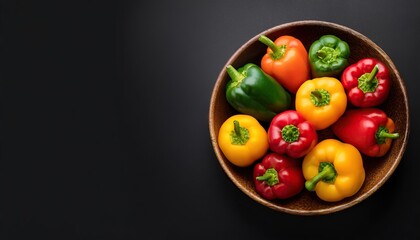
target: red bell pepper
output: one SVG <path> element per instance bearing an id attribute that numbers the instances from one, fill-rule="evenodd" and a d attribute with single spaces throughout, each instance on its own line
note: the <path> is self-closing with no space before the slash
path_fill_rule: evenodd
<path id="1" fill-rule="evenodd" d="M 301 161 L 276 153 L 271 152 L 264 157 L 261 163 L 256 164 L 254 167 L 253 177 L 256 191 L 264 198 L 269 200 L 278 199 L 285 199 L 297 195 L 304 187 L 305 180 L 301 168 Z"/>
<path id="2" fill-rule="evenodd" d="M 377 106 L 384 102 L 389 95 L 390 87 L 390 74 L 385 64 L 374 58 L 364 58 L 349 66 L 343 71 L 341 79 L 342 84 L 347 94 L 349 102 L 356 107 L 372 107 Z"/>
<path id="3" fill-rule="evenodd" d="M 271 122 L 268 131 L 268 136 L 269 146 L 271 150 L 280 154 L 285 154 L 293 158 L 300 158 L 307 154 L 318 142 L 318 137 L 315 129 L 310 122 L 306 121 L 296 110 L 288 110 L 276 115 Z"/>
<path id="4" fill-rule="evenodd" d="M 386 115 L 386 113 L 380 109 L 376 108 L 360 108 L 346 111 L 343 116 L 339 118 L 337 122 L 332 125 L 332 129 L 335 135 L 344 142 L 351 144 L 356 147 L 359 151 L 368 156 L 375 157 L 379 157 L 385 155 L 390 148 L 393 139 L 399 138 L 399 133 L 394 133 L 395 127 L 394 121 Z"/>

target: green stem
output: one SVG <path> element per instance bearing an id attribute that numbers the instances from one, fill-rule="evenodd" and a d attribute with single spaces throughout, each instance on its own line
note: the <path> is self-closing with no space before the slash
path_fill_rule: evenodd
<path id="1" fill-rule="evenodd" d="M 231 143 L 234 145 L 245 145 L 249 139 L 249 131 L 247 128 L 241 127 L 238 121 L 236 120 L 233 121 L 234 128 L 230 135 L 231 135 Z"/>
<path id="2" fill-rule="evenodd" d="M 321 59 L 324 59 L 327 55 L 325 51 L 318 50 L 316 53 L 316 56 Z"/>
<path id="3" fill-rule="evenodd" d="M 226 70 L 231 79 L 235 82 L 241 82 L 246 76 L 241 73 L 235 69 L 232 65 L 228 65 L 226 68 Z"/>
<path id="4" fill-rule="evenodd" d="M 322 99 L 322 94 L 319 92 L 321 91 L 315 90 L 311 92 L 311 94 L 315 99 L 316 97 L 317 101 L 321 101 Z"/>
<path id="5" fill-rule="evenodd" d="M 324 46 L 316 52 L 317 57 L 323 62 L 326 63 L 330 63 L 335 62 L 339 54 L 339 51 L 331 47 Z"/>
<path id="6" fill-rule="evenodd" d="M 366 73 L 359 77 L 358 80 L 358 88 L 364 92 L 365 93 L 370 92 L 374 92 L 376 89 L 378 85 L 378 81 L 376 77 L 377 74 L 379 69 L 377 64 L 376 64 L 370 73 Z"/>
<path id="7" fill-rule="evenodd" d="M 379 67 L 378 69 L 378 65 L 375 65 L 368 77 L 366 81 L 368 83 L 369 83 L 373 82 L 375 78 L 377 73 L 378 73 Z"/>
<path id="8" fill-rule="evenodd" d="M 233 121 L 234 127 L 234 131 L 236 135 L 240 138 L 241 136 L 240 126 L 238 121 L 236 120 Z"/>
<path id="9" fill-rule="evenodd" d="M 272 51 L 271 57 L 275 60 L 281 59 L 283 56 L 286 50 L 286 45 L 283 45 L 285 44 L 279 46 L 277 45 L 270 39 L 264 35 L 262 35 L 259 37 L 259 41 L 269 47 Z"/>
<path id="10" fill-rule="evenodd" d="M 297 141 L 299 139 L 300 133 L 299 129 L 295 126 L 291 124 L 284 126 L 281 132 L 283 140 L 289 143 L 290 143 Z"/>
<path id="11" fill-rule="evenodd" d="M 395 139 L 399 137 L 399 133 L 392 133 L 382 132 L 377 136 L 383 138 L 388 138 Z"/>
<path id="12" fill-rule="evenodd" d="M 260 181 L 264 181 L 270 186 L 272 186 L 278 183 L 279 183 L 278 175 L 277 171 L 273 168 L 270 168 L 266 170 L 266 172 L 262 175 L 255 178 Z"/>
<path id="13" fill-rule="evenodd" d="M 312 91 L 311 90 L 310 98 L 312 103 L 317 107 L 321 107 L 329 104 L 330 102 L 330 95 L 328 91 L 324 89 L 316 89 Z"/>
<path id="14" fill-rule="evenodd" d="M 305 184 L 306 189 L 310 191 L 314 191 L 316 186 L 319 181 L 333 182 L 335 179 L 337 173 L 336 172 L 333 164 L 328 162 L 321 162 L 320 165 L 318 174 L 316 175 L 311 179 L 306 181 Z"/>
<path id="15" fill-rule="evenodd" d="M 389 133 L 389 132 L 388 128 L 384 127 L 385 126 L 380 126 L 377 131 L 376 134 L 376 140 L 378 144 L 383 144 L 387 138 L 394 139 L 398 138 L 399 137 L 399 133 Z"/>

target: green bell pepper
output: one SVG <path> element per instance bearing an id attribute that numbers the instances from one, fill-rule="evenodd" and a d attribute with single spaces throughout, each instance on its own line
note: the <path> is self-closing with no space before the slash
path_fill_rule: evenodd
<path id="1" fill-rule="evenodd" d="M 291 106 L 291 96 L 279 83 L 266 73 L 258 66 L 252 63 L 248 63 L 237 70 L 231 65 L 227 66 L 226 70 L 231 79 L 228 82 L 226 86 L 226 96 L 227 100 L 232 107 L 241 113 L 250 115 L 261 121 L 268 122 L 277 114 L 287 109 Z"/>
<path id="2" fill-rule="evenodd" d="M 338 77 L 343 70 L 349 65 L 348 60 L 350 53 L 350 49 L 348 44 L 344 41 L 337 37 L 333 35 L 325 35 L 313 42 L 308 51 L 312 74 L 313 78 L 320 77 Z"/>

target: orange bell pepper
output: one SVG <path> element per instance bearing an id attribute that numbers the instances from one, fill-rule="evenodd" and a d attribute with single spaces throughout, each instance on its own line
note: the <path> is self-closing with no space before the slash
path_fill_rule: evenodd
<path id="1" fill-rule="evenodd" d="M 266 54 L 262 57 L 261 64 L 261 69 L 274 78 L 285 88 L 291 93 L 295 94 L 302 83 L 310 78 L 310 68 L 308 54 L 304 46 L 300 40 L 294 37 L 286 35 L 278 38 L 274 41 L 263 35 L 260 35 L 259 41 L 268 46 Z"/>

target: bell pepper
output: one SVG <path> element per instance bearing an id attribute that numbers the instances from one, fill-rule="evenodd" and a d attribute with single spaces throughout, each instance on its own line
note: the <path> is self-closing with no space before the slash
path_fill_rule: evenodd
<path id="1" fill-rule="evenodd" d="M 230 117 L 221 125 L 218 135 L 218 144 L 225 157 L 232 163 L 237 166 L 242 167 L 250 166 L 252 164 L 257 160 L 262 158 L 265 155 L 269 148 L 268 143 L 267 133 L 265 129 L 258 121 L 258 120 L 251 116 L 242 114 L 238 114 Z"/>
<path id="2" fill-rule="evenodd" d="M 382 104 L 388 96 L 390 89 L 390 77 L 389 72 L 385 64 L 374 58 L 364 58 L 346 68 L 342 74 L 341 81 L 346 92 L 350 103 L 357 107 L 373 107 Z"/>
<path id="3" fill-rule="evenodd" d="M 310 191 L 315 191 L 318 197 L 324 201 L 333 202 L 339 201 L 347 197 L 352 196 L 358 192 L 363 184 L 365 179 L 365 170 L 364 170 L 362 157 L 359 151 L 353 146 L 335 139 L 327 139 L 318 143 L 305 157 L 302 163 L 302 168 L 303 174 L 306 180 L 305 184 L 305 188 Z"/>
<path id="4" fill-rule="evenodd" d="M 267 154 L 260 163 L 257 163 L 254 167 L 253 176 L 256 192 L 264 198 L 269 200 L 278 199 L 285 199 L 296 195 L 303 190 L 305 181 L 301 169 L 301 161 L 273 152 Z"/>
<path id="5" fill-rule="evenodd" d="M 292 36 L 285 35 L 277 38 L 274 42 L 263 34 L 259 38 L 260 42 L 268 46 L 266 54 L 261 58 L 261 67 L 264 71 L 275 79 L 285 88 L 290 92 L 294 94 L 302 83 L 310 78 L 310 69 L 308 57 L 308 54 L 304 46 L 300 40 Z"/>
<path id="6" fill-rule="evenodd" d="M 357 109 L 347 110 L 339 120 L 331 126 L 334 133 L 339 139 L 356 147 L 359 151 L 368 156 L 375 157 L 380 157 L 385 155 L 391 147 L 392 140 L 399 137 L 399 133 L 394 133 L 395 127 L 394 121 L 386 115 L 386 114 L 383 110 L 376 108 L 361 108 Z"/>
<path id="7" fill-rule="evenodd" d="M 231 78 L 228 82 L 226 88 L 226 98 L 230 105 L 240 113 L 250 115 L 256 118 L 257 120 L 269 122 L 276 114 L 289 108 L 291 104 L 291 96 L 279 83 L 266 73 L 258 66 L 252 63 L 248 63 L 237 70 L 229 64 L 226 69 L 228 74 Z"/>
<path id="8" fill-rule="evenodd" d="M 322 78 L 317 78 L 304 82 L 298 90 L 296 94 L 295 105 L 296 111 L 298 112 L 315 127 L 316 130 L 321 130 L 330 126 L 345 112 L 347 104 L 347 97 L 344 89 L 341 83 L 338 79 L 331 77 L 320 77 Z"/>
<path id="9" fill-rule="evenodd" d="M 333 35 L 324 35 L 317 40 L 312 43 L 309 50 L 309 60 L 311 68 L 312 78 L 329 76 L 334 77 L 339 77 L 340 73 L 349 65 L 348 60 L 350 53 L 350 49 L 348 43 Z"/>
<path id="10" fill-rule="evenodd" d="M 299 158 L 304 156 L 315 146 L 318 141 L 317 132 L 310 122 L 306 121 L 296 110 L 287 110 L 275 116 L 270 123 L 268 130 L 268 134 L 269 148 L 274 152 L 281 154 L 285 154 L 293 158 Z"/>

